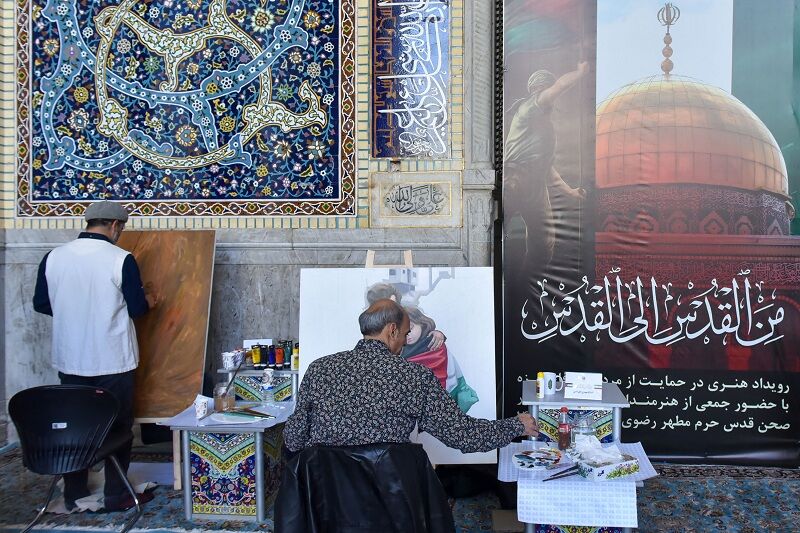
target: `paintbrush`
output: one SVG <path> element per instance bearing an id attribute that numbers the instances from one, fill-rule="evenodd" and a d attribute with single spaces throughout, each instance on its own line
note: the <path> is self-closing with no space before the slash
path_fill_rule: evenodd
<path id="1" fill-rule="evenodd" d="M 274 418 L 274 415 L 269 414 L 245 407 L 241 407 L 225 412 L 234 413 L 239 413 L 248 414 L 261 417 L 270 418 Z"/>
<path id="2" fill-rule="evenodd" d="M 245 412 L 237 411 L 224 411 L 223 414 L 235 416 L 244 417 L 251 419 L 266 418 L 272 415 L 265 415 L 260 413 L 258 414 L 253 414 Z"/>
<path id="3" fill-rule="evenodd" d="M 542 480 L 542 482 L 558 479 L 565 477 L 567 477 L 578 474 L 578 465 L 571 467 L 552 475 L 549 477 Z"/>

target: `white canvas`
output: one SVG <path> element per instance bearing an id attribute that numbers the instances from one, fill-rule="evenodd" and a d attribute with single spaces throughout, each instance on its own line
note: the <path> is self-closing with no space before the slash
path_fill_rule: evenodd
<path id="1" fill-rule="evenodd" d="M 305 269 L 301 270 L 299 335 L 301 348 L 300 367 L 301 380 L 310 363 L 322 356 L 353 348 L 361 337 L 357 320 L 360 313 L 367 307 L 366 291 L 376 283 L 387 282 L 406 290 L 413 286 L 415 291 L 403 295 L 402 305 L 415 305 L 436 322 L 436 329 L 446 334 L 448 354 L 457 360 L 466 382 L 477 394 L 479 400 L 466 412 L 476 418 L 496 419 L 496 409 L 493 281 L 491 268 L 456 268 L 432 267 L 406 269 L 394 268 Z M 433 464 L 477 463 L 496 463 L 496 452 L 463 454 L 442 444 L 427 433 L 414 437 L 424 445 Z"/>

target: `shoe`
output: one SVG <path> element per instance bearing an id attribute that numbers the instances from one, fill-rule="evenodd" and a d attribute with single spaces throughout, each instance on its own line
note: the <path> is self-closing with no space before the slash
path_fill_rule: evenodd
<path id="1" fill-rule="evenodd" d="M 127 493 L 123 495 L 114 497 L 106 497 L 104 500 L 104 510 L 108 512 L 125 511 L 135 506 L 135 503 L 130 493 Z M 150 491 L 137 494 L 140 506 L 150 501 L 154 498 L 153 492 Z"/>

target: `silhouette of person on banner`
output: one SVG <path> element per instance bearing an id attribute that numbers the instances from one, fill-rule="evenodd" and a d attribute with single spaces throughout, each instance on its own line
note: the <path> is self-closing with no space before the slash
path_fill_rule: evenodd
<path id="1" fill-rule="evenodd" d="M 555 231 L 549 189 L 553 188 L 559 192 L 577 199 L 585 199 L 586 191 L 582 188 L 574 188 L 565 182 L 553 165 L 556 146 L 556 135 L 551 116 L 555 101 L 588 72 L 588 62 L 579 62 L 576 70 L 567 73 L 558 78 L 548 70 L 537 70 L 530 76 L 527 86 L 529 95 L 514 104 L 509 112 L 513 116 L 506 138 L 504 152 L 504 212 L 505 268 L 514 284 L 521 288 L 527 287 L 534 277 L 540 276 L 552 259 L 555 245 Z"/>

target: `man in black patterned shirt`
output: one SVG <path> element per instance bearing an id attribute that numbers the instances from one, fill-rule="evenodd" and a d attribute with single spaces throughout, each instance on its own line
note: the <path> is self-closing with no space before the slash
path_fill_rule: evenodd
<path id="1" fill-rule="evenodd" d="M 287 421 L 284 432 L 286 448 L 294 452 L 313 445 L 342 446 L 397 442 L 407 442 L 414 427 L 429 433 L 446 445 L 466 453 L 487 451 L 507 445 L 514 437 L 535 435 L 538 431 L 536 422 L 529 413 L 494 421 L 470 417 L 462 412 L 429 369 L 399 357 L 409 330 L 409 318 L 401 306 L 390 300 L 378 300 L 359 316 L 359 325 L 364 338 L 351 350 L 327 356 L 313 362 L 309 367 L 300 386 L 295 412 Z"/>

